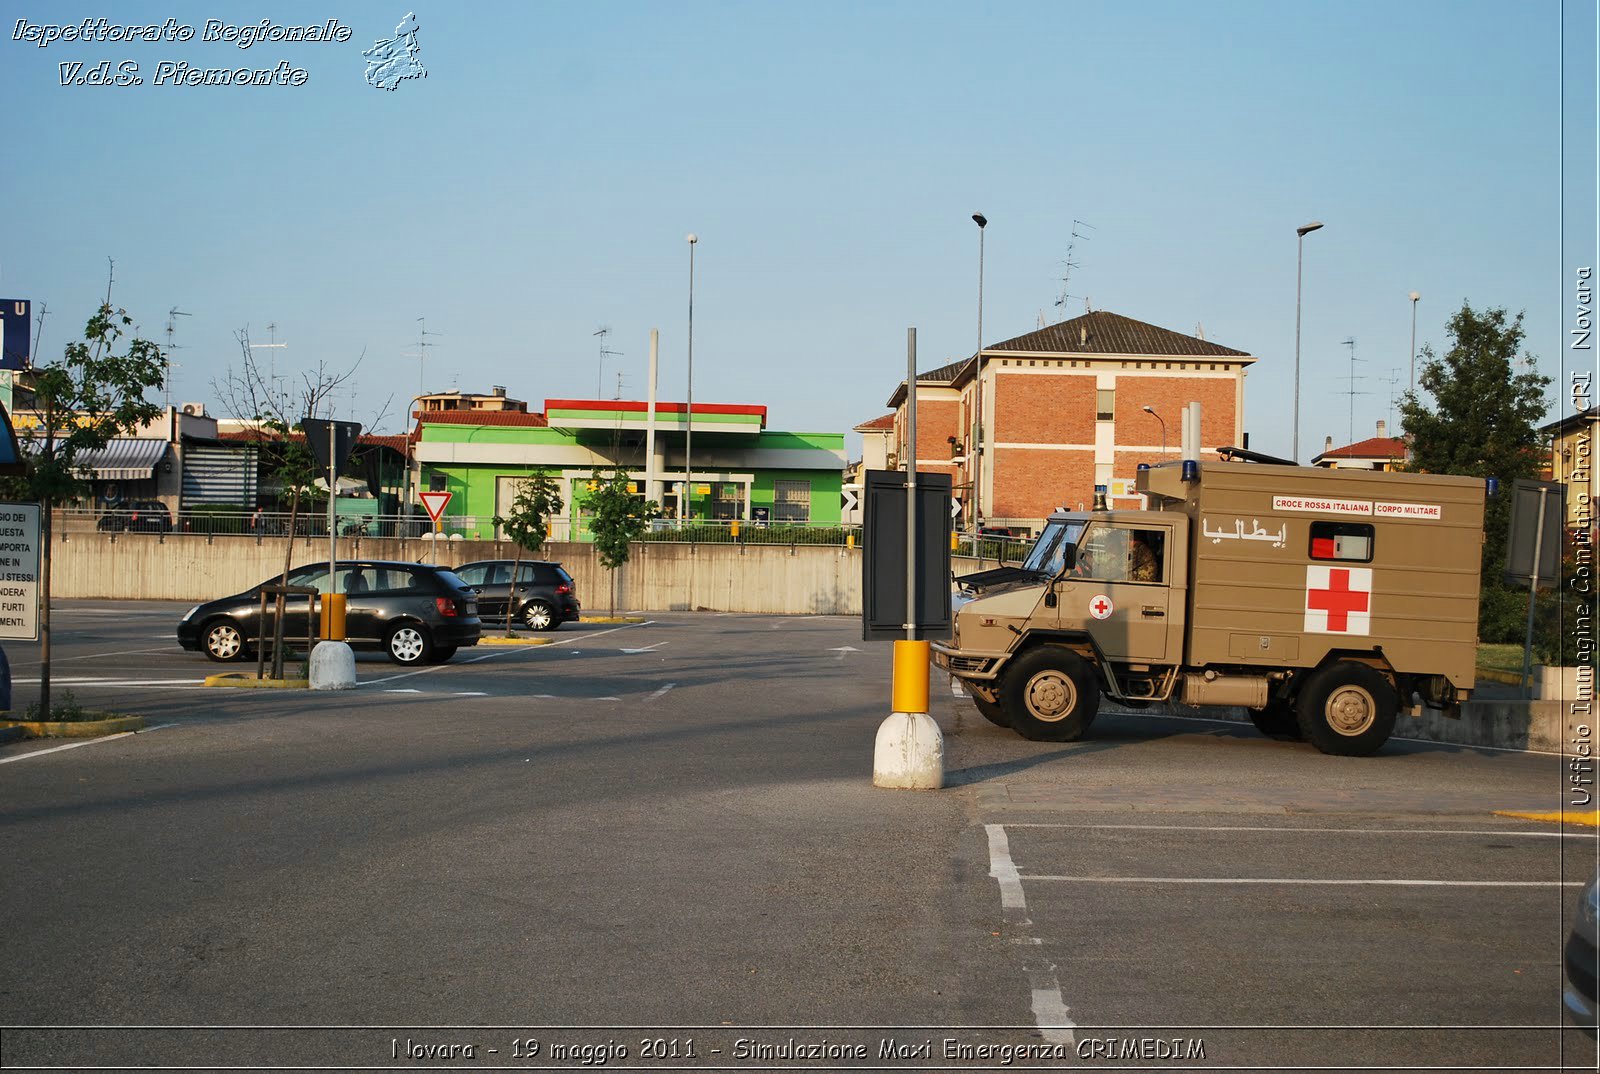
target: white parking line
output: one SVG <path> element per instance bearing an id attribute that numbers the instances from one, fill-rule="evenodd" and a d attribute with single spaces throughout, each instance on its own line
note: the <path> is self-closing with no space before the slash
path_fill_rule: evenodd
<path id="1" fill-rule="evenodd" d="M 161 724 L 147 727 L 139 731 L 133 731 L 84 740 L 30 752 L 13 757 L 0 758 L 0 764 L 9 763 L 26 760 L 71 749 L 108 742 L 173 726 L 173 724 Z"/>
<path id="2" fill-rule="evenodd" d="M 203 679 L 186 678 L 182 679 L 158 679 L 152 680 L 98 677 L 73 677 L 51 676 L 52 684 L 80 687 L 147 687 L 185 685 L 202 685 Z M 21 678 L 12 680 L 16 684 L 40 684 L 41 678 Z"/>
<path id="3" fill-rule="evenodd" d="M 676 683 L 668 683 L 658 689 L 649 696 L 649 700 L 658 700 L 677 685 Z"/>
<path id="4" fill-rule="evenodd" d="M 1048 828 L 1090 830 L 1156 830 L 1214 832 L 1256 832 L 1269 833 L 1288 832 L 1386 835 L 1456 835 L 1546 838 L 1595 838 L 1593 829 L 1567 832 L 1553 831 L 1458 829 L 1379 829 L 1320 827 L 1214 826 L 1142 824 L 1069 824 L 1042 822 L 1006 822 L 1006 828 Z"/>
<path id="5" fill-rule="evenodd" d="M 1069 1045 L 1075 1045 L 1074 1023 L 1070 1020 L 1070 1009 L 1063 1001 L 1054 963 L 1038 962 L 1024 962 L 1024 970 L 1029 979 L 1031 1006 L 1041 1034 L 1048 1042 Z M 1010 924 L 1019 927 L 1031 924 L 1026 915 L 1026 903 L 1017 869 L 1010 855 L 1008 839 L 1003 825 L 989 823 L 986 827 L 991 861 L 991 874 L 1000 884 L 1003 909 Z M 1030 946 L 1031 937 L 1021 937 L 1017 943 Z"/>
<path id="6" fill-rule="evenodd" d="M 178 643 L 173 638 L 173 644 L 168 646 L 146 648 L 69 656 L 52 656 L 52 664 L 70 661 L 90 660 L 113 656 L 122 655 L 142 654 L 156 652 L 172 652 Z M 35 666 L 41 664 L 40 660 L 13 661 L 13 667 Z"/>
<path id="7" fill-rule="evenodd" d="M 1027 881 L 1087 883 L 1223 885 L 1228 884 L 1270 884 L 1293 885 L 1463 887 L 1583 887 L 1588 881 L 1476 881 L 1454 880 L 1273 878 L 1161 877 L 1113 877 L 1046 875 L 1027 875 L 1020 878 Z"/>

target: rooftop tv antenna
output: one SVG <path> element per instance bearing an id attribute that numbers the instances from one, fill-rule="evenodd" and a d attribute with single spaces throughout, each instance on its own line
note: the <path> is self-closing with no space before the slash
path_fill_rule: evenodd
<path id="1" fill-rule="evenodd" d="M 1365 391 L 1358 391 L 1354 386 L 1357 379 L 1356 368 L 1356 363 L 1365 361 L 1356 357 L 1356 341 L 1355 337 L 1349 337 L 1341 344 L 1350 348 L 1350 372 L 1348 377 L 1349 387 L 1346 394 L 1350 395 L 1350 412 L 1349 443 L 1355 443 L 1354 434 L 1354 397 L 1359 394 L 1372 394 Z"/>
<path id="2" fill-rule="evenodd" d="M 47 305 L 41 302 L 36 325 L 33 335 L 30 354 L 28 364 L 30 368 L 36 365 L 36 361 L 39 350 L 39 342 L 42 335 L 42 327 L 47 309 Z"/>
<path id="3" fill-rule="evenodd" d="M 443 334 L 436 332 L 429 332 L 425 326 L 425 317 L 420 317 L 416 319 L 419 325 L 418 346 L 418 351 L 405 353 L 402 357 L 413 357 L 419 360 L 419 395 L 425 394 L 425 365 L 427 350 L 436 345 L 429 342 L 429 338 Z"/>
<path id="4" fill-rule="evenodd" d="M 1094 226 L 1083 221 L 1074 219 L 1065 259 L 1062 263 L 1061 290 L 1059 296 L 1053 304 L 1062 311 L 1062 316 L 1065 317 L 1068 301 L 1072 296 L 1068 291 L 1071 271 L 1082 266 L 1081 263 L 1075 260 L 1075 249 L 1079 241 L 1087 241 L 1093 238 L 1080 231 L 1080 227 L 1095 230 Z"/>
<path id="5" fill-rule="evenodd" d="M 274 352 L 269 355 L 269 373 L 266 384 L 266 392 L 269 405 L 281 410 L 283 405 L 278 386 L 279 379 L 275 371 L 275 349 L 286 349 L 287 343 L 281 343 L 276 340 L 276 322 L 270 322 L 267 326 L 269 333 L 269 344 L 250 344 L 250 349 L 267 349 Z"/>
<path id="6" fill-rule="evenodd" d="M 170 359 L 170 353 L 181 347 L 174 342 L 175 330 L 175 317 L 192 315 L 173 306 L 169 311 L 169 315 L 165 330 L 167 339 L 167 346 L 163 358 L 164 371 L 163 380 L 163 386 L 165 405 L 170 408 L 171 404 L 171 372 L 175 365 Z"/>
<path id="7" fill-rule="evenodd" d="M 608 349 L 607 339 L 611 330 L 608 326 L 603 326 L 591 335 L 600 338 L 599 361 L 597 368 L 597 384 L 596 399 L 603 399 L 603 364 L 607 357 L 623 355 L 621 351 Z"/>

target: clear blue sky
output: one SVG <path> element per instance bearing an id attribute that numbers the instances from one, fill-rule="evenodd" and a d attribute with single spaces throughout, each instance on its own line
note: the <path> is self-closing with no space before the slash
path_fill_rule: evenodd
<path id="1" fill-rule="evenodd" d="M 1465 301 L 1527 311 L 1528 349 L 1552 377 L 1593 358 L 1566 350 L 1575 264 L 1594 264 L 1594 2 L 1560 2 L 1270 3 L 749 3 L 423 4 L 415 7 L 426 77 L 387 93 L 364 84 L 362 50 L 391 32 L 410 5 L 6 3 L 0 81 L 7 119 L 0 295 L 49 303 L 41 358 L 53 358 L 99 300 L 108 256 L 116 257 L 116 299 L 158 340 L 172 306 L 194 314 L 178 322 L 174 399 L 218 405 L 211 386 L 239 356 L 234 331 L 277 323 L 283 369 L 366 358 L 345 415 L 366 420 L 390 394 L 389 432 L 418 386 L 417 316 L 434 332 L 426 387 L 485 391 L 495 383 L 530 401 L 595 395 L 600 325 L 612 328 L 602 393 L 644 398 L 648 330 L 662 329 L 662 399 L 684 397 L 688 232 L 696 232 L 694 393 L 697 401 L 767 404 L 771 428 L 837 432 L 878 415 L 904 371 L 906 327 L 918 327 L 922 369 L 972 354 L 976 338 L 977 234 L 970 213 L 988 214 L 984 335 L 991 344 L 1052 320 L 1074 218 L 1094 226 L 1074 253 L 1072 316 L 1084 302 L 1257 354 L 1246 392 L 1252 447 L 1287 454 L 1290 440 L 1297 224 L 1325 221 L 1306 241 L 1301 455 L 1350 434 L 1347 337 L 1357 339 L 1356 439 L 1389 413 L 1391 370 L 1407 376 L 1412 289 L 1421 292 L 1418 342 L 1440 343 L 1446 318 Z M 11 39 L 16 22 L 207 20 L 297 24 L 337 17 L 355 32 L 349 44 L 57 43 L 45 48 Z M 303 87 L 153 86 L 160 60 L 203 66 L 305 67 Z M 58 63 L 135 60 L 143 87 L 61 87 Z M 1562 41 L 1567 47 L 1568 252 L 1561 254 Z"/>

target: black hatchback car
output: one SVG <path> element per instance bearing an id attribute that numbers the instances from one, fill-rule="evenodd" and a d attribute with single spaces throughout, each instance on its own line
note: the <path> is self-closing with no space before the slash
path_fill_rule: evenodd
<path id="1" fill-rule="evenodd" d="M 562 623 L 580 619 L 581 607 L 573 578 L 558 562 L 538 561 L 489 560 L 472 562 L 455 568 L 454 573 L 469 586 L 476 590 L 480 613 L 491 626 L 504 622 L 512 596 L 512 571 L 516 569 L 516 606 L 512 615 L 513 621 L 533 630 L 544 631 L 557 629 Z"/>
<path id="2" fill-rule="evenodd" d="M 476 645 L 481 634 L 475 593 L 448 569 L 436 565 L 389 561 L 342 561 L 337 564 L 337 591 L 346 595 L 346 635 L 353 648 L 379 648 L 398 664 L 441 663 L 450 659 L 459 647 Z M 277 583 L 278 575 L 245 592 L 193 607 L 178 624 L 177 637 L 183 649 L 204 652 L 210 659 L 223 662 L 239 659 L 250 653 L 263 635 L 270 637 L 273 630 L 273 600 L 269 598 L 265 623 L 260 614 L 261 586 Z M 284 630 L 285 643 L 292 646 L 315 626 L 308 621 L 308 598 L 302 594 L 287 597 Z M 328 564 L 303 566 L 290 572 L 288 584 L 314 587 L 321 593 L 330 592 Z"/>

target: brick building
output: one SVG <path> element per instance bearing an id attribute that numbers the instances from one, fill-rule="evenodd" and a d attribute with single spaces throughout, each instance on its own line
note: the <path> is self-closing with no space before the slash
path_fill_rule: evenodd
<path id="1" fill-rule="evenodd" d="M 1109 508 L 1138 507 L 1131 485 L 1138 464 L 1178 458 L 1182 407 L 1192 400 L 1202 404 L 1202 450 L 1241 444 L 1245 369 L 1256 360 L 1251 354 L 1106 311 L 1094 312 L 983 348 L 981 354 L 917 376 L 917 459 L 918 470 L 950 473 L 968 525 L 974 476 L 982 502 L 978 517 L 983 524 L 1033 530 L 1057 506 L 1092 506 L 1097 485 L 1107 486 Z M 904 459 L 906 384 L 902 382 L 888 402 L 895 412 L 893 443 L 898 457 Z M 968 450 L 976 435 L 974 404 L 982 397 L 981 457 Z"/>

